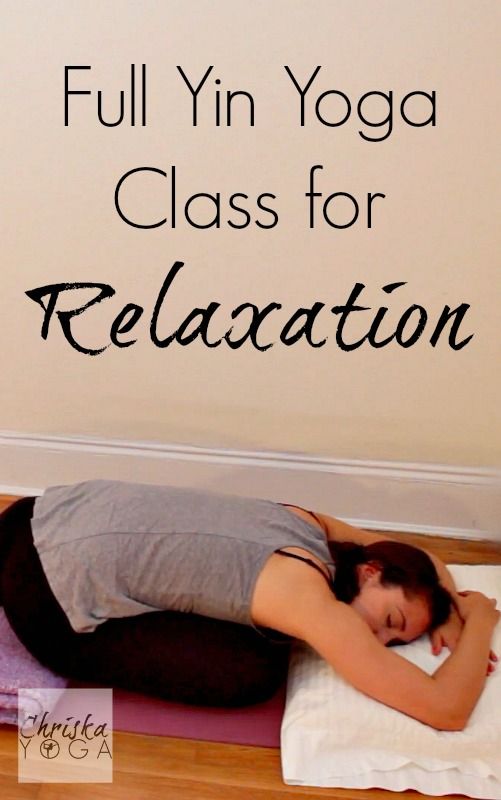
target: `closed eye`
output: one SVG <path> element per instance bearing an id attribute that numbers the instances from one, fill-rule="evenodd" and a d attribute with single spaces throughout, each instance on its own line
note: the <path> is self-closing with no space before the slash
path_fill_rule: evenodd
<path id="1" fill-rule="evenodd" d="M 400 630 L 405 631 L 406 627 L 406 620 L 404 615 L 402 611 L 400 611 L 400 613 L 402 617 L 400 624 Z M 386 624 L 388 628 L 392 628 L 393 627 L 392 623 L 391 614 L 389 614 L 386 621 Z"/>
<path id="2" fill-rule="evenodd" d="M 397 638 L 395 638 L 386 643 L 386 646 L 392 647 L 406 644 L 407 642 Z M 392 627 L 392 622 L 391 613 L 387 617 L 386 624 L 389 629 L 393 628 Z M 405 619 L 402 613 L 403 620 L 401 625 L 401 629 L 404 630 L 405 628 Z"/>

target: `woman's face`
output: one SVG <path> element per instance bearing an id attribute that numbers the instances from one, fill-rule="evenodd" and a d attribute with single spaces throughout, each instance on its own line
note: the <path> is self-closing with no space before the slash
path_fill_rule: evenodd
<path id="1" fill-rule="evenodd" d="M 430 614 L 427 603 L 422 597 L 416 596 L 407 598 L 402 587 L 393 585 L 383 586 L 380 581 L 381 571 L 375 566 L 368 563 L 358 566 L 360 591 L 356 598 L 352 601 L 351 606 L 366 622 L 383 645 L 394 644 L 405 644 L 419 637 L 430 627 Z"/>

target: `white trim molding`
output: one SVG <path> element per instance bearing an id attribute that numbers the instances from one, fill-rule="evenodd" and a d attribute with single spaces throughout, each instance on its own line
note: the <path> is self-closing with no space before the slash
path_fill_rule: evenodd
<path id="1" fill-rule="evenodd" d="M 40 494 L 47 486 L 101 477 L 142 482 L 188 485 L 294 503 L 333 515 L 367 529 L 402 530 L 472 539 L 493 539 L 501 542 L 501 473 L 493 469 L 421 463 L 325 458 L 296 453 L 233 450 L 163 443 L 130 441 L 74 436 L 42 435 L 0 431 L 0 492 L 7 494 Z"/>

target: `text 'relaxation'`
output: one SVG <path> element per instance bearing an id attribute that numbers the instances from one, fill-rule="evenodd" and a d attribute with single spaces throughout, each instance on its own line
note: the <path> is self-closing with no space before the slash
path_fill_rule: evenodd
<path id="1" fill-rule="evenodd" d="M 458 342 L 459 328 L 470 305 L 463 303 L 453 310 L 447 304 L 436 321 L 431 320 L 423 305 L 411 304 L 392 325 L 394 331 L 383 337 L 379 330 L 389 310 L 387 306 L 382 306 L 376 311 L 368 306 L 357 304 L 366 285 L 357 281 L 345 303 L 327 308 L 325 303 L 317 301 L 307 307 L 299 307 L 284 320 L 279 338 L 280 344 L 291 347 L 303 339 L 312 349 L 325 346 L 329 337 L 320 337 L 316 329 L 327 313 L 336 317 L 335 342 L 342 351 L 353 351 L 365 344 L 378 349 L 394 343 L 406 349 L 415 345 L 427 327 L 430 334 L 429 342 L 434 348 L 448 328 L 448 346 L 454 350 L 460 350 L 473 338 L 472 334 Z M 230 312 L 231 322 L 242 322 L 245 331 L 236 335 L 232 324 L 221 337 L 214 332 L 226 324 L 220 302 L 213 301 L 202 307 L 193 308 L 175 330 L 163 335 L 158 330 L 166 327 L 166 301 L 171 286 L 184 265 L 182 261 L 176 261 L 165 278 L 151 314 L 149 331 L 151 340 L 156 347 L 165 348 L 175 343 L 185 347 L 199 338 L 207 348 L 214 348 L 224 344 L 235 350 L 248 343 L 258 351 L 265 352 L 279 342 L 269 340 L 266 321 L 284 308 L 280 302 L 272 301 L 261 307 L 251 302 L 243 302 Z M 52 328 L 51 323 L 55 314 L 67 343 L 80 353 L 91 356 L 100 355 L 111 345 L 121 348 L 131 347 L 138 339 L 128 335 L 143 316 L 144 308 L 136 303 L 127 303 L 111 323 L 109 341 L 96 348 L 92 348 L 77 340 L 71 324 L 90 308 L 115 295 L 115 290 L 107 284 L 83 282 L 51 284 L 27 291 L 28 297 L 40 305 L 44 312 L 41 333 L 42 339 L 47 339 Z M 363 313 L 368 323 L 366 332 L 361 338 L 354 340 L 350 336 L 349 325 L 352 315 Z M 75 294 L 75 307 L 69 310 L 62 310 L 57 307 L 60 295 Z M 76 296 L 80 290 L 97 290 L 91 298 L 82 304 L 77 304 Z M 406 283 L 396 282 L 382 287 L 382 291 L 389 295 Z"/>

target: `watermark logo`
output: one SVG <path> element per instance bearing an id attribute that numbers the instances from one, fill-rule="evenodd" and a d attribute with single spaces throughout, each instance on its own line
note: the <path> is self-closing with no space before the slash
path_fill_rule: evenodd
<path id="1" fill-rule="evenodd" d="M 18 782 L 109 783 L 113 781 L 112 710 L 112 689 L 18 689 Z"/>

